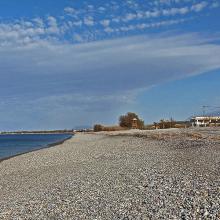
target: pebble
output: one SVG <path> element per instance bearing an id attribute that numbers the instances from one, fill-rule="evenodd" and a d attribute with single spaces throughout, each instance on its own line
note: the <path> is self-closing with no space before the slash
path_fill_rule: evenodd
<path id="1" fill-rule="evenodd" d="M 135 136 L 128 132 L 124 134 L 113 133 L 109 135 L 105 133 L 95 134 L 78 134 L 61 145 L 15 157 L 0 163 L 0 219 L 104 219 L 142 219 L 220 219 L 220 145 L 217 138 L 220 133 L 220 129 L 212 129 L 209 136 L 209 129 L 195 130 L 201 137 L 205 134 L 206 138 L 192 139 L 194 130 L 178 129 L 180 130 L 156 131 L 135 131 Z M 158 132 L 161 132 L 158 140 Z"/>

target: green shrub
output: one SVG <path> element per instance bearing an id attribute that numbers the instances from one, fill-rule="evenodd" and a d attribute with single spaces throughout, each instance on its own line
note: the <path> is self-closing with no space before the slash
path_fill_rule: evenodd
<path id="1" fill-rule="evenodd" d="M 97 125 L 94 125 L 94 131 L 97 132 L 103 131 L 103 126 L 99 124 L 95 124 Z"/>

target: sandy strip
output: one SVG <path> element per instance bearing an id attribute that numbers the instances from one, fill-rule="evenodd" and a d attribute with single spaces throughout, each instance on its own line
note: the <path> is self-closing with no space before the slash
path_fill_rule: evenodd
<path id="1" fill-rule="evenodd" d="M 33 152 L 9 159 L 0 163 L 0 219 L 160 219 L 194 219 L 199 218 L 216 219 L 220 218 L 220 145 L 218 139 L 214 140 L 213 137 L 219 137 L 219 128 L 211 131 L 197 129 L 196 133 L 200 136 L 194 136 L 195 132 L 182 130 L 146 132 L 134 131 L 120 133 L 78 134 L 61 145 Z"/>

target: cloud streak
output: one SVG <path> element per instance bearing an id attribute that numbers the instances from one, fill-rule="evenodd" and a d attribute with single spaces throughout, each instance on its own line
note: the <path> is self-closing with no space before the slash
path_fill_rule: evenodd
<path id="1" fill-rule="evenodd" d="M 19 95 L 19 84 L 23 85 L 22 77 L 27 77 L 27 88 L 31 83 L 33 92 L 50 90 L 59 93 L 59 88 L 75 93 L 99 95 L 100 93 L 105 94 L 134 91 L 147 88 L 161 83 L 168 80 L 173 80 L 191 76 L 220 68 L 220 62 L 218 58 L 220 55 L 220 45 L 212 43 L 207 43 L 208 39 L 198 37 L 197 35 L 189 34 L 189 35 L 134 37 L 75 45 L 46 42 L 41 42 L 22 47 L 1 47 L 0 52 L 1 61 L 0 68 L 16 79 L 17 93 Z M 1 85 L 2 94 L 6 91 L 5 85 Z M 50 80 L 51 77 L 55 79 Z"/>

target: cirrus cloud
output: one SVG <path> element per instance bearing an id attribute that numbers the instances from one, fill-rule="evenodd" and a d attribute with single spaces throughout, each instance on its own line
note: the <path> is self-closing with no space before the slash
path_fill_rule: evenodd
<path id="1" fill-rule="evenodd" d="M 168 80 L 173 80 L 191 76 L 207 72 L 216 69 L 220 68 L 220 62 L 218 58 L 220 55 L 220 45 L 211 42 L 211 39 L 202 38 L 195 34 L 184 34 L 186 35 L 165 36 L 167 35 L 153 36 L 155 35 L 132 37 L 74 45 L 66 43 L 66 44 L 53 43 L 48 41 L 40 41 L 22 47 L 4 46 L 0 47 L 0 68 L 8 73 L 9 77 L 13 77 L 17 80 L 14 86 L 18 95 L 20 89 L 19 84 L 23 84 L 23 80 L 19 80 L 26 76 L 27 78 L 27 84 L 23 86 L 29 87 L 32 83 L 31 89 L 37 92 L 42 92 L 47 90 L 47 84 L 50 91 L 59 92 L 66 91 L 93 95 L 115 93 L 124 93 L 147 88 L 161 83 Z M 1 87 L 2 94 L 7 90 L 4 84 Z M 3 79 L 8 76 L 2 75 Z"/>

